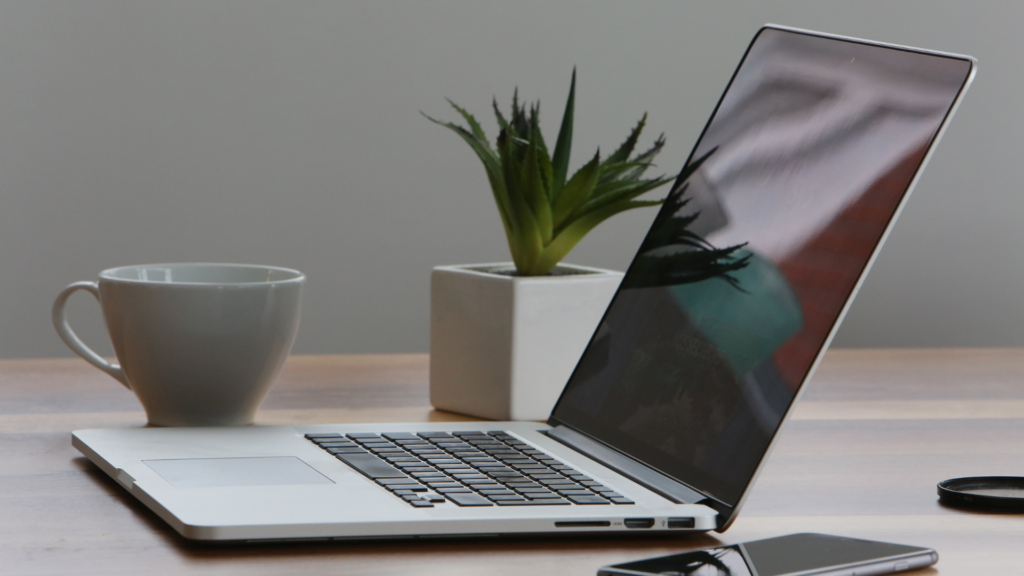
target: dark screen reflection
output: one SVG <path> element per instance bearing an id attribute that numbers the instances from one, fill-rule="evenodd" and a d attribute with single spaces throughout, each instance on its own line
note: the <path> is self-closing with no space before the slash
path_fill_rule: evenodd
<path id="1" fill-rule="evenodd" d="M 694 153 L 694 160 L 680 175 L 554 413 L 555 420 L 580 429 L 731 505 L 738 500 L 887 226 L 971 70 L 970 61 L 829 39 L 767 28 L 756 38 Z"/>
<path id="2" fill-rule="evenodd" d="M 714 548 L 669 556 L 659 557 L 618 565 L 614 568 L 647 574 L 658 574 L 664 576 L 751 576 L 751 572 L 748 568 L 740 550 L 741 544 L 726 547 Z"/>

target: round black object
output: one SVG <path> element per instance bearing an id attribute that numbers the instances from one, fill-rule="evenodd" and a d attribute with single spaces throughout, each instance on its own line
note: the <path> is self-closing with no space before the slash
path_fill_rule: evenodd
<path id="1" fill-rule="evenodd" d="M 986 477 L 968 477 L 945 480 L 937 484 L 938 494 L 942 503 L 958 507 L 992 511 L 1015 512 L 1024 512 L 1024 477 L 1004 476 L 990 476 Z"/>

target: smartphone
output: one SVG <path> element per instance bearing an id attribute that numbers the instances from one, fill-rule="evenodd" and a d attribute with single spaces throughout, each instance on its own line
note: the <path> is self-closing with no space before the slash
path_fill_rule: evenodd
<path id="1" fill-rule="evenodd" d="M 649 575 L 682 576 L 856 576 L 880 575 L 923 568 L 935 564 L 939 556 L 933 549 L 813 533 L 802 533 L 667 556 L 658 557 L 600 568 L 597 576 L 645 576 Z"/>

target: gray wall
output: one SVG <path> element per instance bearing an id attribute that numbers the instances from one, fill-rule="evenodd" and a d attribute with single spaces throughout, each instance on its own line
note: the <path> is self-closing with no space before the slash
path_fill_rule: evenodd
<path id="1" fill-rule="evenodd" d="M 1024 4 L 1017 2 L 898 1 L 590 2 L 375 1 L 345 2 L 1 0 L 0 19 L 0 357 L 67 356 L 48 321 L 51 300 L 64 285 L 115 265 L 167 261 L 240 261 L 298 267 L 310 276 L 297 353 L 424 351 L 428 348 L 428 276 L 432 265 L 506 260 L 504 240 L 481 167 L 462 141 L 418 115 L 420 110 L 454 120 L 446 95 L 477 113 L 494 136 L 489 104 L 494 94 L 505 107 L 515 86 L 525 98 L 543 100 L 545 126 L 553 138 L 574 64 L 579 74 L 574 168 L 598 146 L 616 146 L 643 112 L 650 112 L 648 142 L 662 130 L 669 140 L 659 164 L 666 173 L 678 170 L 757 26 L 771 22 L 975 55 L 981 62 L 979 76 L 846 321 L 837 346 L 983 346 L 1024 344 L 1024 258 L 1020 251 L 1024 138 L 1024 78 L 1022 71 Z M 592 234 L 569 256 L 569 262 L 613 268 L 625 267 L 655 212 L 620 215 Z M 72 301 L 71 319 L 88 342 L 109 353 L 95 303 L 80 295 Z"/>

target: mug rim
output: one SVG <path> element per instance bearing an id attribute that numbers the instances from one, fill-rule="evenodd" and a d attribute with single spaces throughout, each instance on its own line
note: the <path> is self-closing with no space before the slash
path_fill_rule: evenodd
<path id="1" fill-rule="evenodd" d="M 214 285 L 237 286 L 261 286 L 292 283 L 301 283 L 305 281 L 305 275 L 298 270 L 281 267 L 265 265 L 230 263 L 188 262 L 178 262 L 174 263 L 157 263 L 121 266 L 106 269 L 99 273 L 99 279 L 109 281 L 137 284 L 175 286 L 210 286 Z M 177 281 L 165 282 L 117 277 L 117 272 L 127 270 L 159 267 L 227 268 L 245 269 L 280 272 L 292 276 L 286 278 L 266 281 L 252 282 L 197 282 Z"/>

